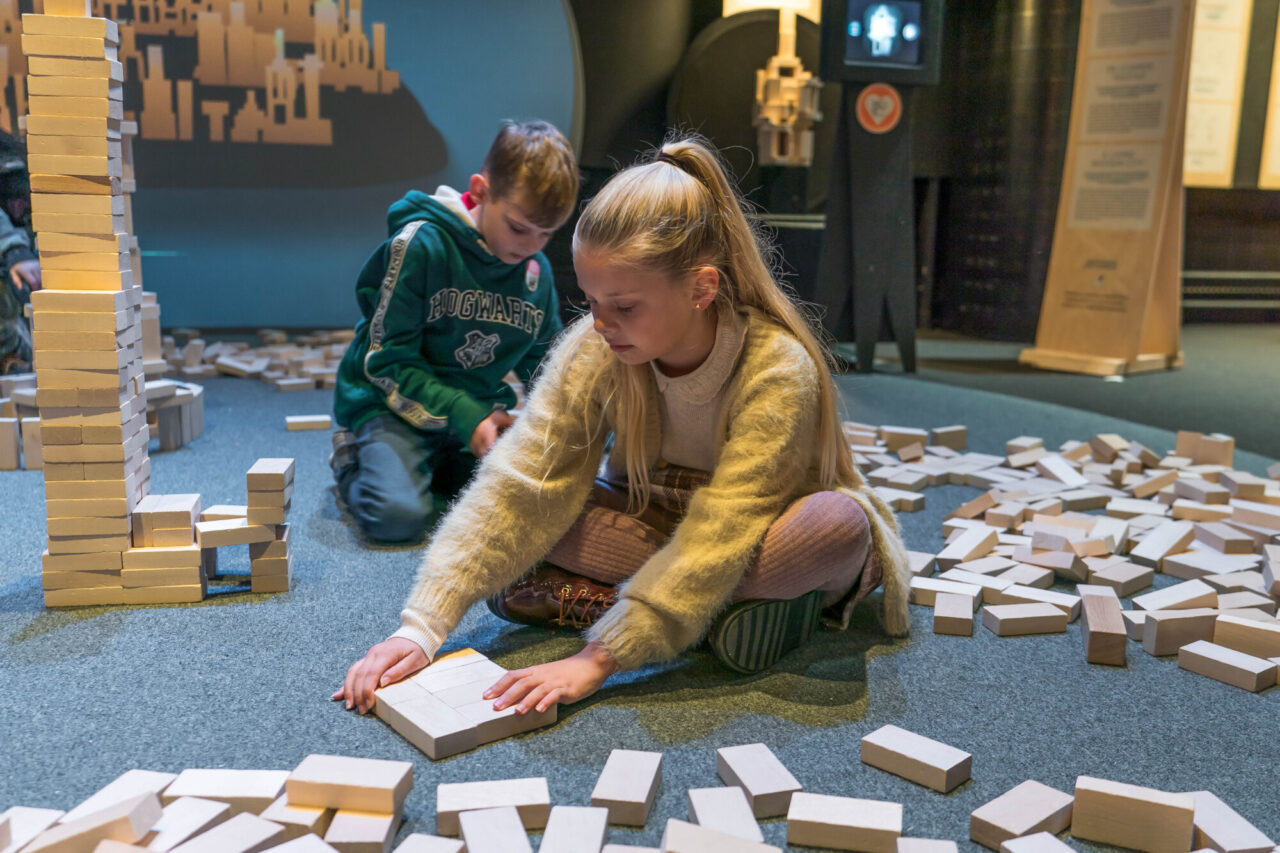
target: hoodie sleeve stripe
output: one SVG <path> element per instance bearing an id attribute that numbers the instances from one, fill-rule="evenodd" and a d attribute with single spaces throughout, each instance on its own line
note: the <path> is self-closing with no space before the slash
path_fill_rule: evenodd
<path id="1" fill-rule="evenodd" d="M 382 350 L 386 334 L 385 318 L 401 273 L 407 248 L 423 224 L 423 220 L 415 220 L 404 227 L 393 240 L 389 248 L 389 263 L 380 287 L 377 307 L 371 319 L 369 329 L 370 343 L 364 359 L 363 370 L 369 381 L 386 395 L 386 403 L 389 409 L 416 427 L 422 429 L 440 430 L 447 427 L 447 418 L 435 415 L 419 403 L 402 395 L 396 382 L 391 377 L 374 375 L 369 366 L 370 359 Z"/>

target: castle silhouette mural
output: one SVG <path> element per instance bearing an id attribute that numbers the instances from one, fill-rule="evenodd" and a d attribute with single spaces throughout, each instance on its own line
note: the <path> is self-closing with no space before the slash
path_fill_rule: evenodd
<path id="1" fill-rule="evenodd" d="M 139 133 L 134 145 L 139 185 L 153 187 L 232 187 L 349 186 L 379 183 L 440 170 L 448 160 L 443 139 L 388 61 L 385 22 L 365 23 L 360 0 L 94 0 L 94 14 L 118 21 L 126 117 L 138 120 Z M 0 73 L 5 85 L 0 105 L 0 129 L 17 134 L 17 117 L 26 113 L 26 62 L 21 49 L 21 13 L 38 11 L 43 0 L 0 0 Z"/>

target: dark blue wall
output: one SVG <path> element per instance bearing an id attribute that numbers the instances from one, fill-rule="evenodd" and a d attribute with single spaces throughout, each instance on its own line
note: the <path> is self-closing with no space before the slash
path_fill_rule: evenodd
<path id="1" fill-rule="evenodd" d="M 365 0 L 365 22 L 386 22 L 388 61 L 445 139 L 449 159 L 444 169 L 392 184 L 323 190 L 157 189 L 140 185 L 134 199 L 135 229 L 144 253 L 144 285 L 158 294 L 165 327 L 347 326 L 357 319 L 352 287 L 361 265 L 386 234 L 385 208 L 409 188 L 433 190 L 440 182 L 463 188 L 470 174 L 477 170 L 501 119 L 538 117 L 553 122 L 569 136 L 574 100 L 574 48 L 563 0 L 485 0 L 476 3 L 447 0 Z M 395 133 L 394 127 L 370 130 Z"/>

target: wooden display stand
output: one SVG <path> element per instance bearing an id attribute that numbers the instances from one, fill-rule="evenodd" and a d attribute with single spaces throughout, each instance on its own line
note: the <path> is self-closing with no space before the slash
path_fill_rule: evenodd
<path id="1" fill-rule="evenodd" d="M 1151 0 L 1136 7 L 1113 0 L 1086 0 L 1083 12 L 1069 138 L 1055 234 L 1035 346 L 1022 352 L 1019 361 L 1039 368 L 1106 376 L 1171 368 L 1183 364 L 1179 345 L 1184 195 L 1182 185 L 1186 107 L 1193 6 L 1192 0 Z"/>

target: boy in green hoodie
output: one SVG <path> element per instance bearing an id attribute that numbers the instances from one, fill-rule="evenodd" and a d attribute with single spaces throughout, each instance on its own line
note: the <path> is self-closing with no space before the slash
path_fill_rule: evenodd
<path id="1" fill-rule="evenodd" d="M 548 122 L 504 122 L 478 174 L 472 175 L 466 194 L 441 185 L 433 196 L 413 190 L 389 209 L 389 238 L 368 259 L 357 281 L 357 299 L 363 316 L 339 369 L 335 392 L 334 474 L 341 497 L 366 536 L 382 543 L 420 539 L 513 418 L 506 412 L 517 400 L 504 378 L 511 370 L 526 384 L 562 327 L 549 263 L 541 250 L 554 232 L 567 220 L 577 199 L 578 175 L 573 152 L 565 138 Z"/>

